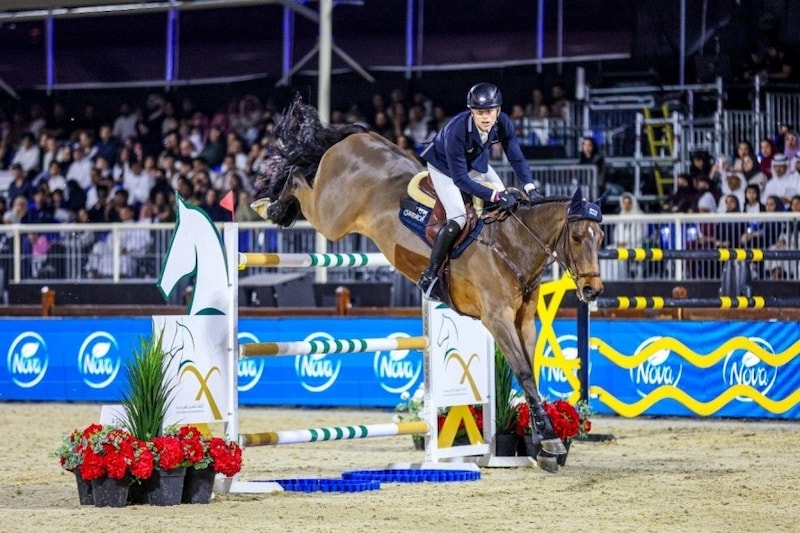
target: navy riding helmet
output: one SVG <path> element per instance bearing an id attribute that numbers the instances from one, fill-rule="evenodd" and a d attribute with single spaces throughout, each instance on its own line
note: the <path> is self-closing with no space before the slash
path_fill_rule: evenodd
<path id="1" fill-rule="evenodd" d="M 478 83 L 471 88 L 467 96 L 467 107 L 471 109 L 489 109 L 501 106 L 502 102 L 502 96 L 498 88 L 494 84 L 486 83 Z"/>

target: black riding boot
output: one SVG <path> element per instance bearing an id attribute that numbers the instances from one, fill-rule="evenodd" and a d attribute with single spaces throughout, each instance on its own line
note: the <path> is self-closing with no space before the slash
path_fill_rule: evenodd
<path id="1" fill-rule="evenodd" d="M 453 244 L 462 229 L 455 220 L 448 220 L 447 224 L 440 229 L 433 244 L 431 254 L 429 265 L 423 273 L 417 285 L 422 291 L 425 297 L 434 301 L 441 301 L 443 296 L 441 287 L 441 283 L 438 272 L 450 251 Z"/>

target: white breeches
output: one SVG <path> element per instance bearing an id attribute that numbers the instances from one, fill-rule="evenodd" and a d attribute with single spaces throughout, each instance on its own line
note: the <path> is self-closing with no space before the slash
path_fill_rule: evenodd
<path id="1" fill-rule="evenodd" d="M 430 164 L 427 167 L 435 189 L 444 208 L 448 220 L 455 220 L 462 229 L 466 223 L 466 212 L 464 203 L 462 197 L 461 191 L 455 183 L 452 178 Z M 490 164 L 486 173 L 481 173 L 474 170 L 469 171 L 469 177 L 474 181 L 478 183 L 488 182 L 490 187 L 502 191 L 507 188 Z"/>

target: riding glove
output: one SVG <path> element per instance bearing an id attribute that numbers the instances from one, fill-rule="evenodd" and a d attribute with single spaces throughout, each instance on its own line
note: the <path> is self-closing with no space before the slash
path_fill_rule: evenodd
<path id="1" fill-rule="evenodd" d="M 493 196 L 492 201 L 497 204 L 498 204 L 501 209 L 508 210 L 512 209 L 516 206 L 517 200 L 515 196 L 510 193 L 506 191 L 496 191 Z"/>

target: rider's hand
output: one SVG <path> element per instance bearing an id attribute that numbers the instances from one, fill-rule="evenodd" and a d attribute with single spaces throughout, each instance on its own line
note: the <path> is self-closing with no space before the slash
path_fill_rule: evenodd
<path id="1" fill-rule="evenodd" d="M 498 204 L 501 209 L 508 210 L 512 209 L 517 205 L 517 200 L 515 196 L 510 193 L 506 191 L 496 191 L 492 197 L 492 202 Z"/>

